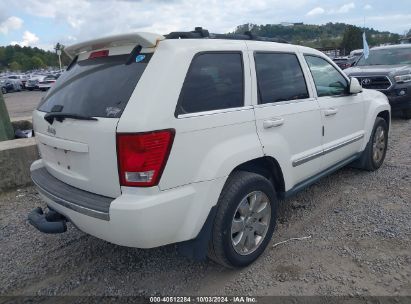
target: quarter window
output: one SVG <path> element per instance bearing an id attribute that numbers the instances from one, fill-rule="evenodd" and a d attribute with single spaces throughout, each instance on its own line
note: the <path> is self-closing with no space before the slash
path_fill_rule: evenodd
<path id="1" fill-rule="evenodd" d="M 333 66 L 327 61 L 319 57 L 306 55 L 305 58 L 308 65 L 312 74 L 315 84 L 317 92 L 318 97 L 342 95 L 347 94 L 348 90 L 348 82 L 344 76 Z"/>
<path id="2" fill-rule="evenodd" d="M 259 103 L 263 104 L 290 100 L 309 98 L 306 84 L 301 67 L 295 54 L 271 53 L 255 53 L 255 59 L 259 96 Z"/>
<path id="3" fill-rule="evenodd" d="M 201 53 L 195 56 L 191 64 L 185 79 L 176 110 L 176 115 L 190 113 L 240 107 L 244 106 L 244 86 L 242 56 L 240 52 L 231 53 Z"/>

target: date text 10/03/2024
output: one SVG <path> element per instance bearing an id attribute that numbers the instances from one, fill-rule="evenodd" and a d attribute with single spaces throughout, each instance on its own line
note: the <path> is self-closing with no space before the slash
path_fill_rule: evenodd
<path id="1" fill-rule="evenodd" d="M 169 297 L 165 296 L 161 297 L 149 297 L 150 303 L 191 303 L 189 302 L 198 303 L 256 303 L 257 301 L 256 297 L 242 296 L 234 296 L 230 297 L 222 296 L 197 296 L 193 297 L 189 296 L 175 296 Z"/>

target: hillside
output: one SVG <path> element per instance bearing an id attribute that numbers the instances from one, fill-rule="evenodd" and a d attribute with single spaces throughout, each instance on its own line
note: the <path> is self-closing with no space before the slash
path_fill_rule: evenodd
<path id="1" fill-rule="evenodd" d="M 9 69 L 15 71 L 24 71 L 52 66 L 56 67 L 59 65 L 58 61 L 58 57 L 55 52 L 47 51 L 40 49 L 36 47 L 22 47 L 18 45 L 0 46 L 0 71 Z M 63 57 L 63 64 L 67 64 L 68 58 Z"/>
<path id="2" fill-rule="evenodd" d="M 348 52 L 353 49 L 362 48 L 362 39 L 361 37 L 362 29 L 354 26 L 342 23 L 328 23 L 323 25 L 297 24 L 289 26 L 274 24 L 259 25 L 253 24 L 245 24 L 237 27 L 234 33 L 243 33 L 249 30 L 253 33 L 259 36 L 282 38 L 295 44 L 305 45 L 316 48 L 334 48 L 344 50 Z M 24 71 L 41 68 L 49 66 L 58 66 L 58 58 L 55 52 L 47 51 L 38 48 L 14 46 L 0 46 L 0 71 L 7 70 Z M 382 32 L 370 28 L 366 28 L 367 38 L 369 45 L 373 46 L 385 43 L 398 43 L 400 35 L 391 33 L 386 31 Z M 69 64 L 69 58 L 63 54 L 62 59 L 63 66 Z"/>
<path id="3" fill-rule="evenodd" d="M 249 30 L 253 33 L 259 36 L 282 38 L 295 44 L 299 44 L 317 48 L 324 48 L 328 47 L 341 48 L 345 48 L 342 45 L 344 34 L 349 31 L 362 32 L 361 28 L 343 23 L 329 23 L 322 25 L 298 24 L 291 26 L 285 26 L 277 24 L 269 24 L 263 25 L 249 24 L 239 25 L 233 33 L 243 33 Z M 370 46 L 378 45 L 384 43 L 398 43 L 400 36 L 399 34 L 394 34 L 387 31 L 382 32 L 375 30 L 372 28 L 364 28 L 367 35 L 367 40 Z M 362 48 L 362 44 L 358 45 L 355 45 L 354 48 Z"/>

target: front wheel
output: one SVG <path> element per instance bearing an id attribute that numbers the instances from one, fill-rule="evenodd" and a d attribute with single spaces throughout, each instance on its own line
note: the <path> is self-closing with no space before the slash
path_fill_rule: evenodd
<path id="1" fill-rule="evenodd" d="M 388 144 L 388 126 L 386 122 L 383 118 L 377 117 L 374 126 L 371 136 L 366 148 L 363 153 L 364 161 L 364 169 L 371 171 L 375 171 L 381 166 L 384 161 L 386 155 Z"/>
<path id="2" fill-rule="evenodd" d="M 241 171 L 232 173 L 224 187 L 219 199 L 217 212 L 213 228 L 211 240 L 209 246 L 209 257 L 218 263 L 231 268 L 247 266 L 256 260 L 264 251 L 271 239 L 275 226 L 276 220 L 277 200 L 274 188 L 268 179 L 258 174 Z"/>

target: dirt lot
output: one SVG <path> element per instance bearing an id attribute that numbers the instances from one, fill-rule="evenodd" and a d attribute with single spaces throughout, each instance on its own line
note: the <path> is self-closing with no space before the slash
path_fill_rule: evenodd
<path id="1" fill-rule="evenodd" d="M 254 264 L 242 270 L 227 270 L 210 261 L 195 263 L 178 255 L 175 246 L 146 250 L 120 247 L 89 236 L 70 226 L 67 233 L 60 235 L 45 235 L 38 232 L 27 223 L 26 215 L 34 206 L 43 205 L 32 186 L 0 195 L 0 295 L 224 295 L 411 295 L 411 122 L 397 119 L 393 122 L 389 150 L 385 164 L 379 171 L 372 173 L 346 168 L 326 178 L 282 205 L 281 217 L 271 244 L 262 257 Z M 273 244 L 295 237 L 312 236 L 308 239 L 292 241 L 273 247 Z"/>
<path id="2" fill-rule="evenodd" d="M 41 99 L 46 93 L 41 91 L 24 91 L 20 92 L 17 92 L 5 94 L 4 97 L 9 114 L 11 118 L 27 117 L 32 115 L 32 111 L 36 108 L 39 103 Z"/>

